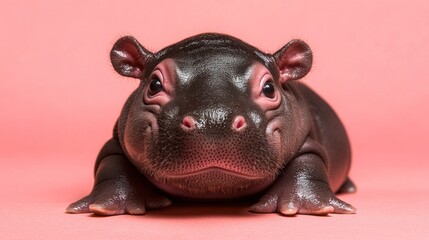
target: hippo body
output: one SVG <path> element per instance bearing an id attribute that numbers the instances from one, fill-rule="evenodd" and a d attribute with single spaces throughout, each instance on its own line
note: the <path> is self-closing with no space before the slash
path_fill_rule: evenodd
<path id="1" fill-rule="evenodd" d="M 93 213 L 101 215 L 130 214 L 145 214 L 146 210 L 166 207 L 177 199 L 188 201 L 213 201 L 236 200 L 255 197 L 259 199 L 249 210 L 258 213 L 278 212 L 285 215 L 304 214 L 325 215 L 331 213 L 353 213 L 357 210 L 349 204 L 337 198 L 334 193 L 355 191 L 355 187 L 348 177 L 351 159 L 350 146 L 345 130 L 336 114 L 324 100 L 308 87 L 297 80 L 305 76 L 311 68 L 312 53 L 307 44 L 300 40 L 292 40 L 274 54 L 267 54 L 234 37 L 211 33 L 198 35 L 169 46 L 156 53 L 149 52 L 134 37 L 124 37 L 118 40 L 111 51 L 111 61 L 116 71 L 122 75 L 140 79 L 140 85 L 127 100 L 115 127 L 113 137 L 102 148 L 95 165 L 95 183 L 92 193 L 66 208 L 69 213 Z"/>

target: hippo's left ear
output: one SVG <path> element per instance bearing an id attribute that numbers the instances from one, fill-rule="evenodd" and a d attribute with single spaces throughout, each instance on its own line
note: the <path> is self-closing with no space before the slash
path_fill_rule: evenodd
<path id="1" fill-rule="evenodd" d="M 289 80 L 294 80 L 302 78 L 310 71 L 312 64 L 312 52 L 309 46 L 305 42 L 301 40 L 296 39 L 292 40 L 279 50 L 273 54 L 273 56 L 280 72 L 280 81 L 283 83 Z"/>

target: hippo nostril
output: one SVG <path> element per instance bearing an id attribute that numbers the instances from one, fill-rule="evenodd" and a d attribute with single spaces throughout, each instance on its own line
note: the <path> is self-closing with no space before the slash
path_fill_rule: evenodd
<path id="1" fill-rule="evenodd" d="M 185 116 L 182 121 L 181 126 L 182 129 L 187 131 L 194 130 L 196 127 L 196 122 L 193 118 L 189 116 Z"/>
<path id="2" fill-rule="evenodd" d="M 241 131 L 245 129 L 247 125 L 246 121 L 243 116 L 236 116 L 232 124 L 232 129 L 235 131 Z"/>

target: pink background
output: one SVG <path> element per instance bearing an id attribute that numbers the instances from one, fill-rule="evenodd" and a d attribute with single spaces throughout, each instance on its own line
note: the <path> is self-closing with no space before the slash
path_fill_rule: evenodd
<path id="1" fill-rule="evenodd" d="M 103 238 L 124 239 L 261 239 L 321 237 L 328 239 L 429 239 L 429 195 L 428 122 L 429 5 L 427 0 L 381 1 L 236 1 L 232 0 L 202 1 L 196 0 L 172 1 L 23 1 L 1 0 L 0 6 L 0 235 L 2 239 L 99 239 Z M 109 51 L 115 40 L 124 35 L 133 35 L 149 49 L 155 51 L 184 38 L 201 32 L 219 32 L 234 35 L 265 51 L 274 52 L 293 38 L 301 38 L 311 46 L 315 56 L 313 69 L 304 80 L 331 103 L 346 124 L 353 146 L 353 162 L 351 176 L 358 186 L 358 193 L 340 196 L 358 208 L 358 214 L 348 215 L 282 217 L 275 214 L 259 215 L 247 213 L 247 205 L 189 206 L 176 206 L 165 210 L 149 212 L 146 216 L 118 216 L 104 218 L 65 214 L 64 210 L 67 205 L 90 191 L 93 181 L 92 171 L 95 157 L 103 143 L 110 137 L 112 128 L 126 98 L 137 85 L 137 80 L 124 78 L 115 73 L 109 62 Z"/>

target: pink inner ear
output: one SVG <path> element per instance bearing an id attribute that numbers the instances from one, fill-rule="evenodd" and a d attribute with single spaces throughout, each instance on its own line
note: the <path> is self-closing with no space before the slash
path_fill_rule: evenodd
<path id="1" fill-rule="evenodd" d="M 134 58 L 136 56 L 134 56 L 125 50 L 114 50 L 113 52 L 119 57 L 121 58 L 122 69 L 130 75 L 135 76 L 140 76 L 141 72 L 140 68 L 137 67 L 137 63 Z"/>
<path id="2" fill-rule="evenodd" d="M 129 43 L 128 43 L 123 46 L 123 50 L 121 52 L 124 56 L 123 62 L 124 66 L 125 69 L 126 67 L 130 74 L 131 74 L 135 76 L 140 76 L 142 68 L 142 57 L 137 48 L 133 44 Z"/>
<path id="3" fill-rule="evenodd" d="M 282 59 L 281 63 L 279 65 L 280 73 L 281 77 L 281 81 L 293 80 L 294 79 L 299 78 L 298 76 L 300 71 L 298 70 L 302 67 L 301 64 L 302 60 L 303 62 L 304 55 L 299 53 L 295 54 L 297 55 L 291 55 L 290 57 L 288 56 Z"/>

